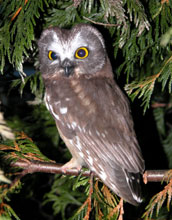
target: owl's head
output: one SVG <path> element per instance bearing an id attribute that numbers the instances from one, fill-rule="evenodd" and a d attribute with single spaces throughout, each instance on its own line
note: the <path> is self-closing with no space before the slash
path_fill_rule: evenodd
<path id="1" fill-rule="evenodd" d="M 56 75 L 67 77 L 79 76 L 85 74 L 94 74 L 101 70 L 105 64 L 107 59 L 104 42 L 102 36 L 98 30 L 92 26 L 87 24 L 79 24 L 72 28 L 71 30 L 61 29 L 57 27 L 52 27 L 45 30 L 43 32 L 38 43 L 39 49 L 40 68 L 43 75 Z"/>

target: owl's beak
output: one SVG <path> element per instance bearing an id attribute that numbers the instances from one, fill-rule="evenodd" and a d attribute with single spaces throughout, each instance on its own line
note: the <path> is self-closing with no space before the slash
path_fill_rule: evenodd
<path id="1" fill-rule="evenodd" d="M 70 61 L 67 57 L 62 63 L 62 65 L 61 65 L 64 70 L 65 77 L 66 76 L 68 77 L 73 74 L 74 69 L 74 65 L 72 61 Z"/>

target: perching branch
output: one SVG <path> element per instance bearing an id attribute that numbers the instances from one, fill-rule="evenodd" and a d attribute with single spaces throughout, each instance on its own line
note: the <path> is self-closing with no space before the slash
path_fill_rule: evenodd
<path id="1" fill-rule="evenodd" d="M 77 176 L 81 173 L 80 171 L 76 169 L 72 169 L 66 170 L 66 173 L 62 168 L 62 164 L 53 163 L 49 162 L 43 162 L 37 161 L 31 160 L 33 161 L 25 160 L 19 160 L 15 162 L 10 163 L 12 167 L 19 167 L 25 170 L 22 171 L 26 174 L 39 172 L 48 173 L 60 174 L 71 175 Z M 84 171 L 82 175 L 85 176 L 90 176 L 91 171 Z"/>
<path id="2" fill-rule="evenodd" d="M 19 160 L 15 162 L 10 163 L 12 167 L 19 167 L 23 169 L 23 172 L 21 173 L 21 177 L 27 174 L 32 173 L 39 172 L 48 173 L 61 174 L 78 176 L 81 172 L 81 171 L 80 171 L 76 169 L 68 169 L 64 174 L 64 170 L 62 168 L 62 164 L 59 164 L 47 162 L 33 161 L 23 160 Z M 168 171 L 169 170 L 147 170 L 143 175 L 143 180 L 145 184 L 148 182 L 159 182 L 167 179 L 166 175 Z M 83 176 L 90 176 L 91 171 L 82 171 L 82 173 Z"/>

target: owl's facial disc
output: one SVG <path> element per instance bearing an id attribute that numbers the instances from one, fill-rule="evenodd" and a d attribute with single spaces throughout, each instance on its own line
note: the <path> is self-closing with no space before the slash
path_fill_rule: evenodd
<path id="1" fill-rule="evenodd" d="M 92 27 L 88 25 L 79 25 L 69 30 L 61 29 L 57 27 L 49 28 L 44 31 L 43 32 L 39 41 L 39 55 L 41 67 L 41 73 L 51 76 L 53 73 L 53 76 L 78 77 L 85 75 L 90 75 L 95 74 L 103 68 L 106 63 L 106 59 L 107 57 L 104 43 L 103 39 L 101 35 L 97 30 Z"/>

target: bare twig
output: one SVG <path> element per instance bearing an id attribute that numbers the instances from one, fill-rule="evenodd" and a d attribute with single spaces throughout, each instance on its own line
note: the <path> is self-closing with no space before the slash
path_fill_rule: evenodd
<path id="1" fill-rule="evenodd" d="M 147 170 L 143 175 L 143 180 L 146 185 L 148 181 L 149 182 L 160 182 L 164 180 L 167 180 L 168 176 L 167 178 L 167 175 L 166 175 L 169 170 Z"/>
<path id="2" fill-rule="evenodd" d="M 156 102 L 152 104 L 151 107 L 154 108 L 159 108 L 162 107 L 160 108 L 165 107 L 170 107 L 170 104 L 162 103 L 161 103 Z"/>
<path id="3" fill-rule="evenodd" d="M 69 169 L 64 173 L 63 169 L 62 168 L 62 164 L 59 164 L 47 162 L 33 161 L 23 160 L 19 160 L 15 162 L 10 163 L 12 167 L 19 167 L 25 170 L 21 173 L 21 177 L 27 174 L 32 173 L 39 172 L 48 173 L 61 174 L 78 176 L 81 172 L 77 169 Z M 144 172 L 143 179 L 145 184 L 148 182 L 160 182 L 163 180 L 167 180 L 167 176 L 166 175 L 168 171 L 169 170 L 148 170 Z M 83 171 L 82 174 L 84 176 L 90 176 L 91 172 L 89 171 Z"/>
<path id="4" fill-rule="evenodd" d="M 107 26 L 112 27 L 120 26 L 120 24 L 115 24 L 105 23 L 97 22 L 91 19 L 84 16 L 83 17 L 84 19 L 88 21 L 97 25 Z"/>

